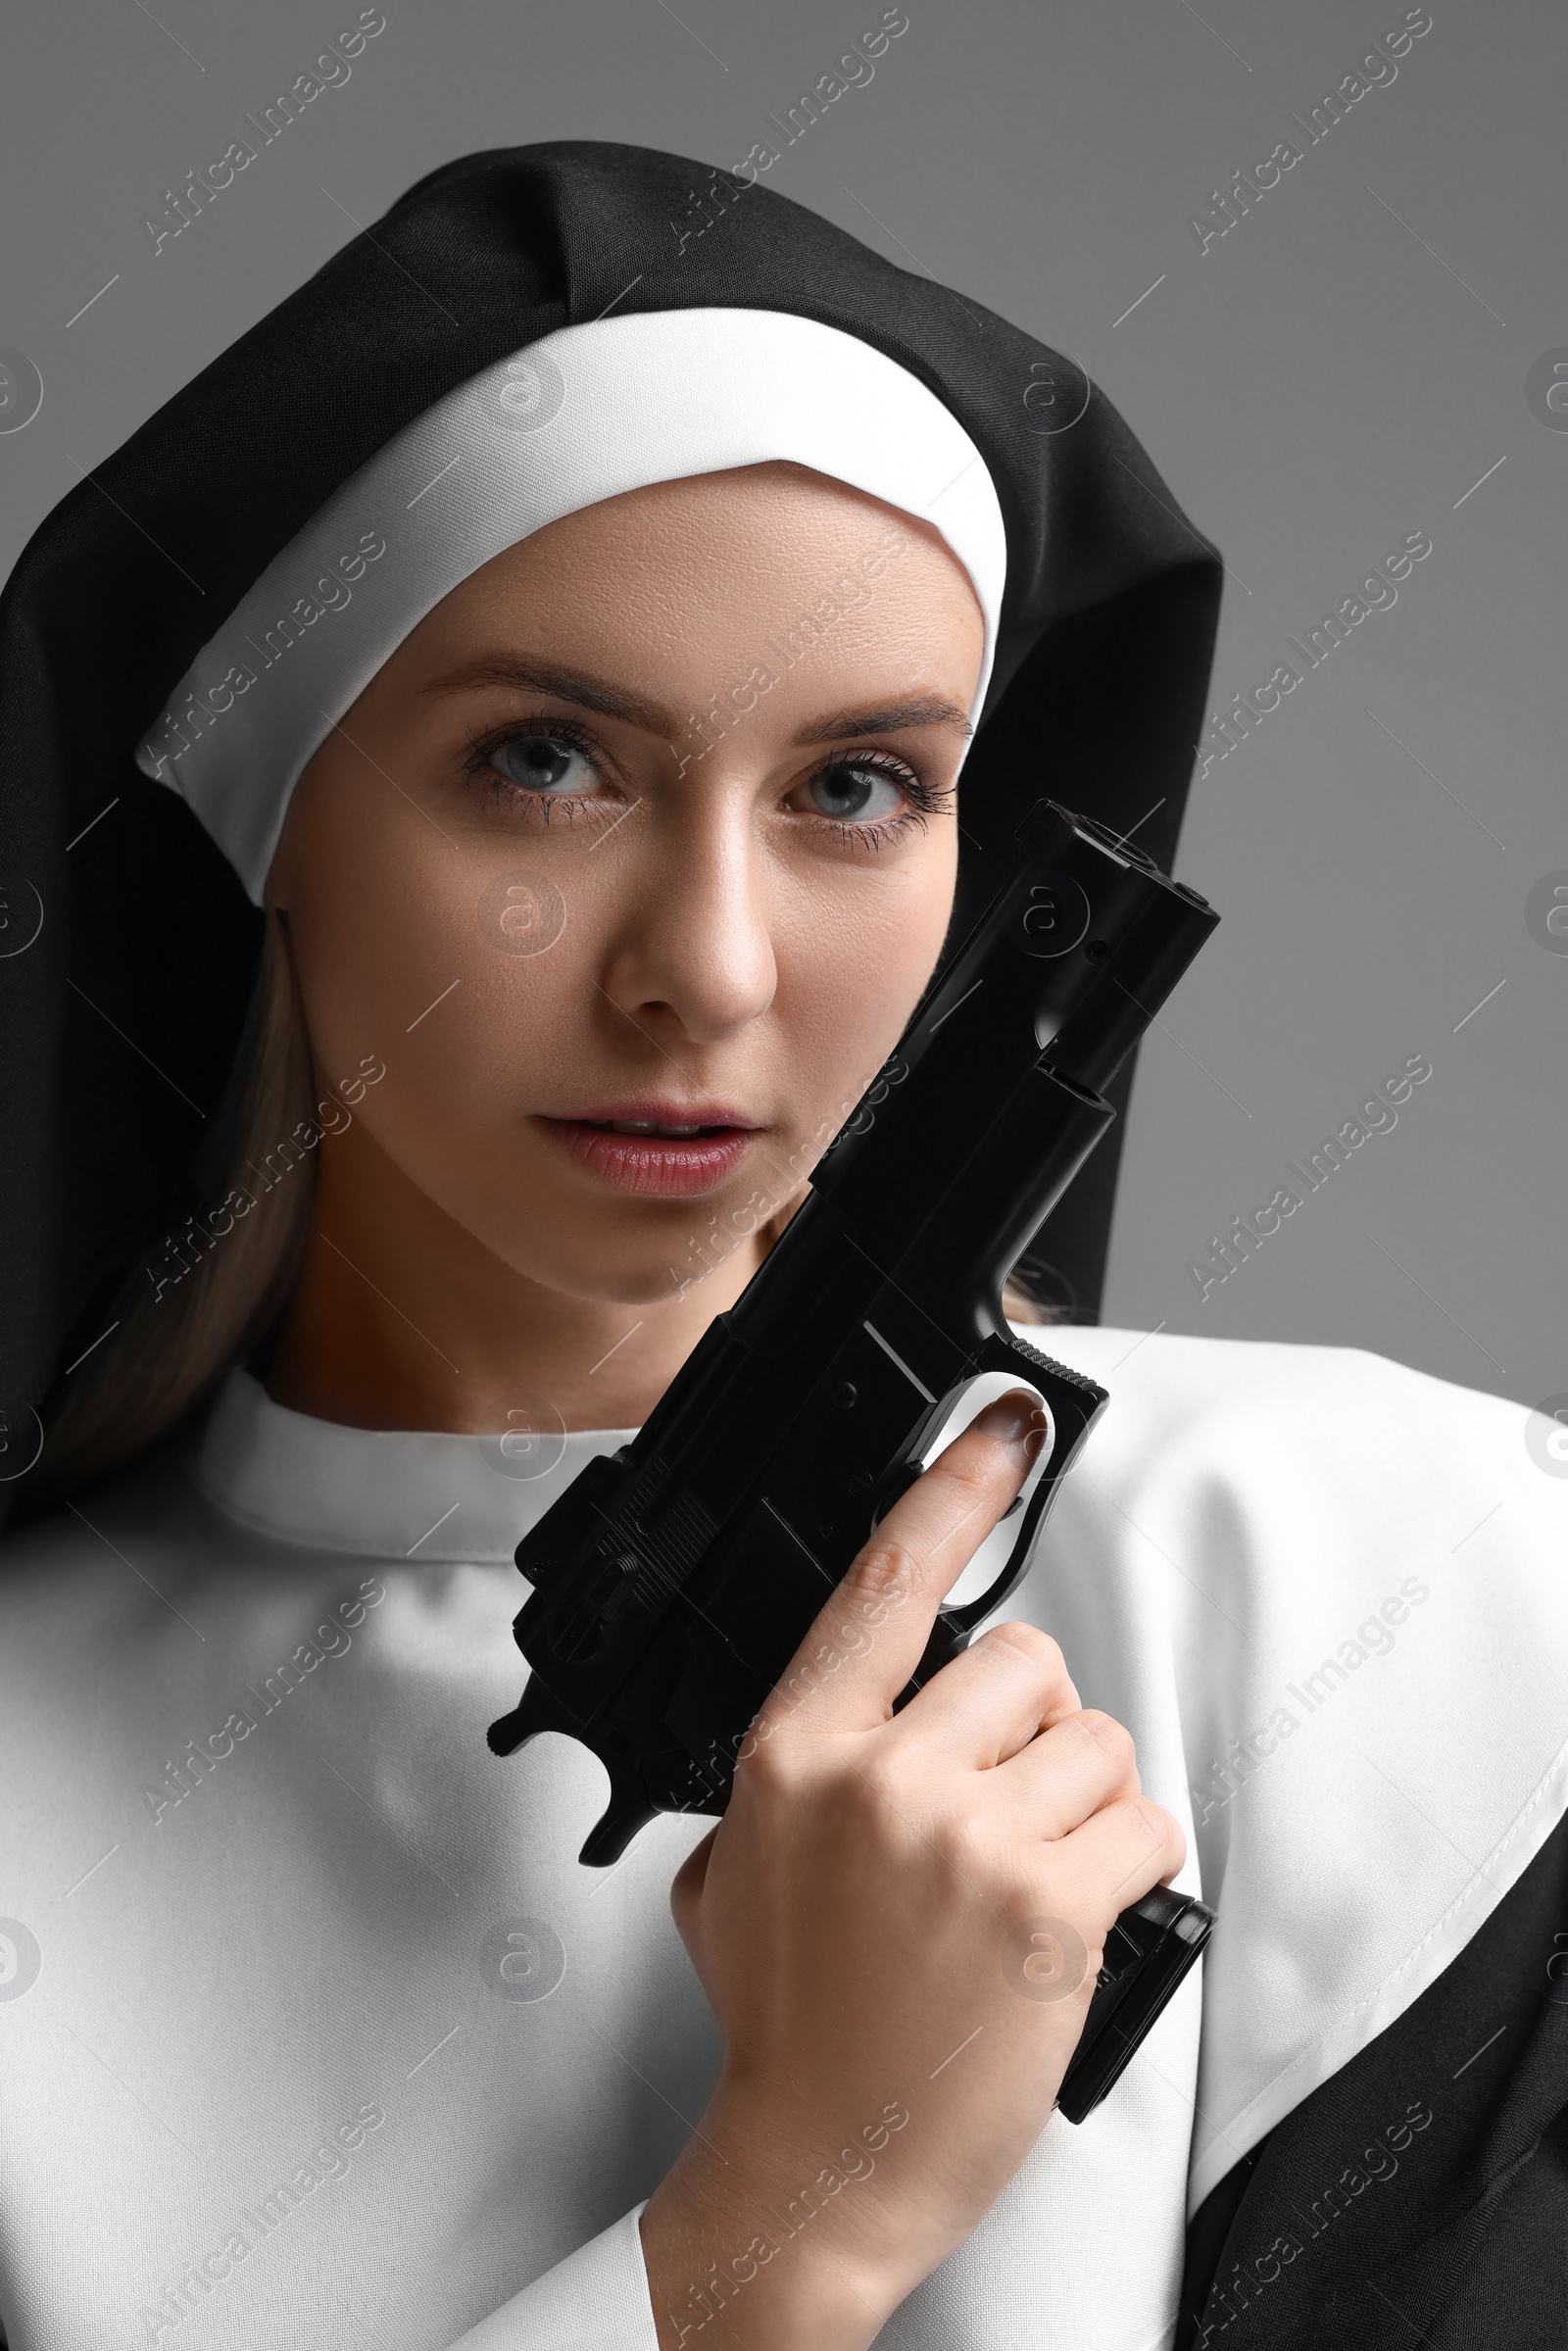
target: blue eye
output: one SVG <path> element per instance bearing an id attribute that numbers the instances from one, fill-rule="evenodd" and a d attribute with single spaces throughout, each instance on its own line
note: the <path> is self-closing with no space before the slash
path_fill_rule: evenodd
<path id="1" fill-rule="evenodd" d="M 597 780 L 594 768 L 581 748 L 564 733 L 540 732 L 511 736 L 489 754 L 489 763 L 511 782 L 524 790 L 546 796 L 569 796 L 587 791 Z"/>
<path id="2" fill-rule="evenodd" d="M 897 813 L 906 796 L 899 781 L 867 762 L 840 761 L 825 768 L 809 779 L 807 789 L 816 811 L 837 821 L 879 821 Z M 877 801 L 878 793 L 887 797 Z"/>

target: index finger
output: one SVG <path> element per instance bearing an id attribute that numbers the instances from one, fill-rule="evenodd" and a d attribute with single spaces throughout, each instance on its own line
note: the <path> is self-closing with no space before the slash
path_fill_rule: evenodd
<path id="1" fill-rule="evenodd" d="M 922 1656 L 941 1601 L 1013 1500 L 1043 1443 L 1048 1422 L 1037 1397 L 1013 1389 L 983 1410 L 887 1512 L 815 1620 L 758 1719 L 754 1735 L 763 1739 L 792 1721 L 840 1731 L 880 1726 Z"/>

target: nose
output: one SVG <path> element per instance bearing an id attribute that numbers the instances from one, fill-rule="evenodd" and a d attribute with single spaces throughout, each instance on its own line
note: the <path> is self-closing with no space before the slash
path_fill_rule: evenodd
<path id="1" fill-rule="evenodd" d="M 720 786 L 677 816 L 671 810 L 655 817 L 641 840 L 626 844 L 624 907 L 599 983 L 612 1003 L 662 1043 L 662 1031 L 701 1045 L 718 1044 L 743 1029 L 772 1004 L 777 983 L 766 860 L 752 832 L 750 795 L 726 793 Z"/>

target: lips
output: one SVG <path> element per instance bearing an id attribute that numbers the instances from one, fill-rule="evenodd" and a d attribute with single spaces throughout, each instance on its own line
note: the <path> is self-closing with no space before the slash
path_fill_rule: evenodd
<path id="1" fill-rule="evenodd" d="M 540 1117 L 539 1124 L 561 1144 L 583 1170 L 617 1190 L 655 1198 L 685 1198 L 715 1189 L 731 1176 L 747 1155 L 760 1131 L 726 1105 L 711 1103 L 672 1104 L 644 1102 L 596 1105 L 588 1111 L 569 1117 Z"/>
<path id="2" fill-rule="evenodd" d="M 665 1138 L 690 1139 L 705 1131 L 722 1130 L 729 1123 L 723 1121 L 665 1124 L 651 1120 L 625 1120 L 611 1119 L 578 1122 L 593 1125 L 601 1129 L 623 1134 L 657 1135 Z"/>

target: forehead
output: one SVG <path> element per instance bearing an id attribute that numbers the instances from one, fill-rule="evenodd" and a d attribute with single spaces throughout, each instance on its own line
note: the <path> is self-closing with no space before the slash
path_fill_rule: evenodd
<path id="1" fill-rule="evenodd" d="M 410 637 L 407 650 L 419 669 L 485 640 L 528 640 L 530 649 L 564 657 L 595 650 L 623 659 L 654 657 L 685 666 L 698 652 L 707 660 L 796 661 L 808 644 L 814 672 L 937 662 L 947 684 L 972 692 L 984 642 L 984 617 L 965 569 L 932 526 L 845 484 L 793 465 L 770 464 L 653 485 L 579 510 L 504 551 L 450 593 Z"/>

